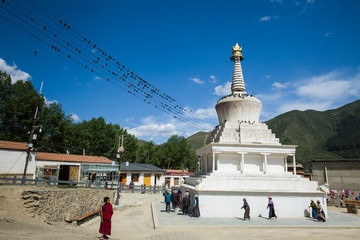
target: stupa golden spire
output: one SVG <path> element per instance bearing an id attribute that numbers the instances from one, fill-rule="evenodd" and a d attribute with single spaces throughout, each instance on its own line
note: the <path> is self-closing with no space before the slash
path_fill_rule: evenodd
<path id="1" fill-rule="evenodd" d="M 244 60 L 244 58 L 242 55 L 242 47 L 239 47 L 238 43 L 236 43 L 236 45 L 232 47 L 233 52 L 231 57 L 230 60 L 234 62 L 234 66 L 233 75 L 232 81 L 231 90 L 233 94 L 242 93 L 246 93 L 245 91 L 245 87 L 242 70 L 240 61 Z"/>

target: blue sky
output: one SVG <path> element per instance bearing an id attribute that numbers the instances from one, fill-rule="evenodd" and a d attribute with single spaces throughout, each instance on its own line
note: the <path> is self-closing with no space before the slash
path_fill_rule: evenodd
<path id="1" fill-rule="evenodd" d="M 170 96 L 187 109 L 210 124 L 199 128 L 168 115 L 107 81 L 97 74 L 92 72 L 0 17 L 1 34 L 0 43 L 0 69 L 11 73 L 14 82 L 19 79 L 31 81 L 38 90 L 44 81 L 43 93 L 48 102 L 55 101 L 62 104 L 64 111 L 76 121 L 88 120 L 102 116 L 108 122 L 119 124 L 140 139 L 163 143 L 173 134 L 188 136 L 199 130 L 212 130 L 218 123 L 215 107 L 217 100 L 230 92 L 233 64 L 229 59 L 236 43 L 243 47 L 244 60 L 242 66 L 247 93 L 254 92 L 263 104 L 260 120 L 264 121 L 291 110 L 315 109 L 319 111 L 336 108 L 360 98 L 360 1 L 282 0 L 232 1 L 80 1 L 49 1 L 35 0 L 54 17 L 61 20 L 71 26 L 71 30 L 100 47 L 145 80 Z M 41 37 L 39 33 L 12 15 L 8 11 L 20 14 L 19 10 L 29 16 L 34 14 L 28 0 L 0 2 L 0 14 L 22 26 L 36 36 Z M 33 15 L 35 22 L 47 26 L 47 32 L 53 25 L 49 18 Z M 95 48 L 90 54 L 100 54 Z M 59 31 L 57 38 L 62 37 Z"/>

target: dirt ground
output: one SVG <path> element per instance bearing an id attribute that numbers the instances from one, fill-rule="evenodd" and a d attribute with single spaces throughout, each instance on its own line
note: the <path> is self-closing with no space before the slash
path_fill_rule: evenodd
<path id="1" fill-rule="evenodd" d="M 167 240 L 187 239 L 186 240 L 238 239 L 244 237 L 248 239 L 311 239 L 315 238 L 324 239 L 360 239 L 360 228 L 253 228 L 234 228 L 212 227 L 193 227 L 181 228 L 176 226 L 169 228 L 153 228 L 151 209 L 150 203 L 144 203 L 137 206 L 125 208 L 125 210 L 117 209 L 113 215 L 112 234 L 111 239 L 130 239 Z M 59 224 L 51 224 L 43 222 L 27 215 L 19 199 L 24 187 L 0 186 L 0 239 L 14 240 L 27 239 L 46 239 L 73 240 L 98 239 L 99 219 L 94 219 L 87 223 L 81 226 L 74 226 L 70 224 L 63 223 Z M 346 208 L 341 208 L 329 207 L 329 211 L 346 212 Z"/>

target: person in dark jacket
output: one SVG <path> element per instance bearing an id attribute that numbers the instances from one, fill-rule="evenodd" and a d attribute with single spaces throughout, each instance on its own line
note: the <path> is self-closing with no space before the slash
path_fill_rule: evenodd
<path id="1" fill-rule="evenodd" d="M 276 217 L 274 218 L 277 219 L 277 217 L 275 213 L 275 210 L 273 201 L 271 196 L 269 196 L 268 199 L 268 204 L 267 208 L 269 209 L 269 218 L 267 219 L 271 220 L 272 217 Z"/>
<path id="2" fill-rule="evenodd" d="M 187 215 L 188 213 L 188 209 L 190 205 L 190 199 L 188 191 L 187 191 L 184 196 L 182 201 L 183 209 L 183 215 Z"/>
<path id="3" fill-rule="evenodd" d="M 182 199 L 182 193 L 180 189 L 179 188 L 177 192 L 178 198 L 178 200 L 177 207 L 181 208 L 180 207 Z"/>
<path id="4" fill-rule="evenodd" d="M 248 219 L 249 221 L 250 219 L 250 207 L 246 199 L 247 198 L 243 198 L 243 203 L 244 201 L 242 208 L 240 209 L 244 208 L 245 212 L 244 213 L 244 220 Z"/>
<path id="5" fill-rule="evenodd" d="M 172 195 L 171 193 L 171 197 L 172 207 L 175 212 L 176 210 L 176 208 L 179 200 L 178 193 L 177 195 L 176 190 L 173 190 Z"/>
<path id="6" fill-rule="evenodd" d="M 193 215 L 191 216 L 196 217 L 200 217 L 199 202 L 199 200 L 198 195 L 195 195 L 194 201 L 196 202 L 194 202 Z"/>

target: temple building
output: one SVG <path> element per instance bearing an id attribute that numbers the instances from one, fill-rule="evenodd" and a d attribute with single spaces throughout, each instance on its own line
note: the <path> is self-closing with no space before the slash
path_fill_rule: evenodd
<path id="1" fill-rule="evenodd" d="M 198 193 L 200 205 L 201 217 L 235 217 L 243 215 L 241 208 L 243 197 L 247 198 L 251 208 L 251 215 L 256 216 L 260 215 L 267 216 L 267 207 L 268 196 L 272 196 L 277 216 L 296 217 L 307 215 L 307 210 L 311 199 L 320 200 L 326 212 L 326 197 L 324 193 L 317 190 L 319 183 L 303 178 L 296 174 L 296 167 L 293 172 L 288 172 L 287 158 L 292 158 L 292 166 L 296 166 L 295 154 L 296 150 L 296 145 L 282 145 L 266 124 L 259 121 L 262 104 L 260 100 L 246 92 L 241 63 L 244 59 L 241 49 L 237 43 L 233 50 L 230 60 L 234 62 L 234 66 L 231 90 L 231 94 L 220 99 L 215 106 L 220 124 L 212 132 L 208 144 L 196 151 L 198 162 L 196 175 L 185 179 L 184 188 L 190 190 L 192 196 Z"/>

